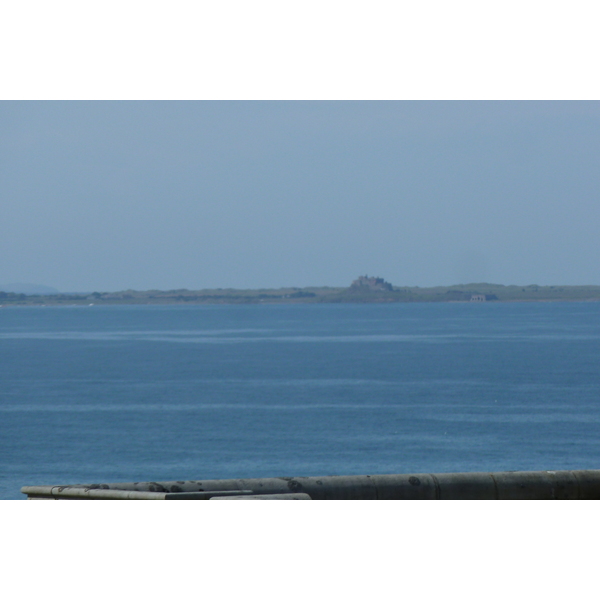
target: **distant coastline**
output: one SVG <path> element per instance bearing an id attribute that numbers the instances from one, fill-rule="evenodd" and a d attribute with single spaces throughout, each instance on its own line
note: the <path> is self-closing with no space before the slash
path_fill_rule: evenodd
<path id="1" fill-rule="evenodd" d="M 87 305 L 142 304 L 162 305 L 167 304 L 266 304 L 319 303 L 387 303 L 410 302 L 486 302 L 545 301 L 600 301 L 600 286 L 595 285 L 579 286 L 549 286 L 529 285 L 525 286 L 478 283 L 430 287 L 409 287 L 395 286 L 379 277 L 369 277 L 365 275 L 358 278 L 348 287 L 318 287 L 240 290 L 236 289 L 210 289 L 196 290 L 180 289 L 164 291 L 158 290 L 139 291 L 131 290 L 116 292 L 95 292 L 88 294 L 26 294 L 0 290 L 0 306 Z"/>

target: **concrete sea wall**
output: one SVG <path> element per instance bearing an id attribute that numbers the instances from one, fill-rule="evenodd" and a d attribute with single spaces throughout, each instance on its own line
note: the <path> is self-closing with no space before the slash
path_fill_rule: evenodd
<path id="1" fill-rule="evenodd" d="M 600 499 L 600 470 L 575 470 L 571 471 L 542 471 L 375 475 L 211 480 L 197 480 L 158 482 L 145 482 L 51 486 L 24 486 L 21 490 L 29 499 L 162 500 L 257 499 L 354 500 L 537 500 L 545 499 L 580 500 Z"/>

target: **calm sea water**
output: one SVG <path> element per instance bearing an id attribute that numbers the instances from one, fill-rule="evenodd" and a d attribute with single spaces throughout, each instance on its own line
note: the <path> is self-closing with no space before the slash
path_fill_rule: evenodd
<path id="1" fill-rule="evenodd" d="M 21 485 L 243 477 L 504 470 L 600 468 L 600 303 L 455 303 L 451 304 L 53 307 L 0 308 L 0 498 L 20 498 Z"/>

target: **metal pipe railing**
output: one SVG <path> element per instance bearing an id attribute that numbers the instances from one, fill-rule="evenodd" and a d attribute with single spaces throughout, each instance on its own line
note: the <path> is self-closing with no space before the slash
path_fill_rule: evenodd
<path id="1" fill-rule="evenodd" d="M 431 500 L 498 499 L 502 500 L 543 499 L 562 499 L 569 500 L 600 499 L 600 470 L 576 470 L 572 471 L 541 471 L 376 475 L 276 478 L 119 483 L 60 486 L 25 486 L 20 490 L 31 499 L 210 499 L 217 496 L 243 497 L 279 495 L 281 499 L 340 500 Z"/>

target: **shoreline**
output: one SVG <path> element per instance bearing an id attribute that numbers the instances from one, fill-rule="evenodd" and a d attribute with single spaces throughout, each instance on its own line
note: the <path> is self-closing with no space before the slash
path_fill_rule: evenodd
<path id="1" fill-rule="evenodd" d="M 269 301 L 265 302 L 257 301 L 242 302 L 230 301 L 217 302 L 213 301 L 164 301 L 160 302 L 128 301 L 108 301 L 99 303 L 77 302 L 48 302 L 44 303 L 23 301 L 5 304 L 0 304 L 0 309 L 17 308 L 22 308 L 87 307 L 128 306 L 206 306 L 229 305 L 288 305 L 309 304 L 313 305 L 336 304 L 470 304 L 501 304 L 524 303 L 555 303 L 564 302 L 573 303 L 577 302 L 586 303 L 600 302 L 600 298 L 558 298 L 554 299 L 501 299 L 484 302 L 476 302 L 465 300 L 378 300 L 366 301 L 362 300 L 302 302 Z"/>
<path id="2" fill-rule="evenodd" d="M 184 289 L 139 291 L 130 289 L 116 292 L 33 294 L 6 292 L 0 291 L 0 307 L 19 306 L 66 306 L 151 305 L 205 305 L 228 304 L 312 304 L 421 303 L 550 302 L 600 301 L 600 285 L 572 286 L 548 286 L 530 285 L 524 286 L 476 283 L 429 287 L 407 287 L 393 286 L 382 279 L 361 277 L 349 287 L 292 287 L 272 289 L 240 289 L 224 288 L 193 290 Z"/>

